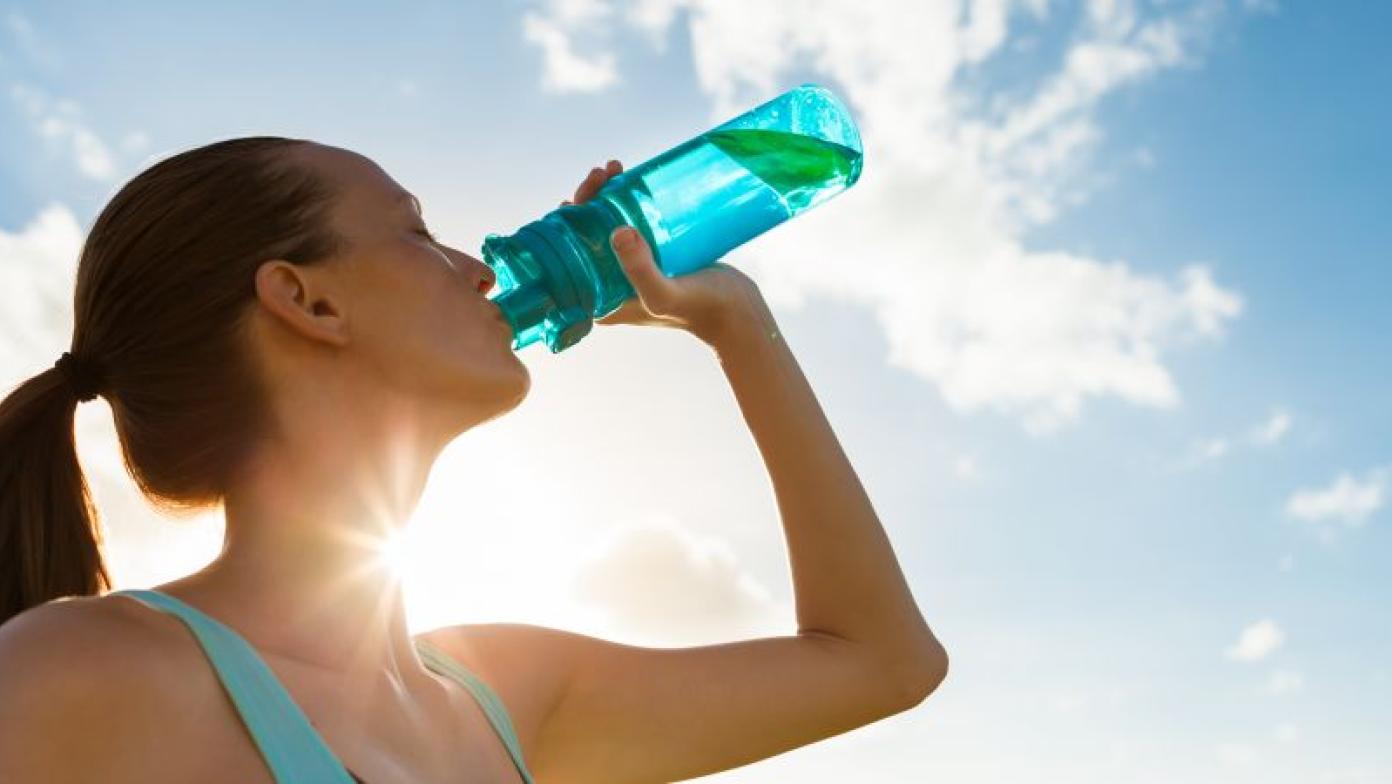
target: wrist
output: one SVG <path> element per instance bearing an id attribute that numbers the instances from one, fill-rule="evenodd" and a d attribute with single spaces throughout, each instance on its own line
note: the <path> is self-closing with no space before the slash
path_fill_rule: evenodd
<path id="1" fill-rule="evenodd" d="M 749 305 L 727 310 L 714 324 L 697 333 L 697 337 L 722 357 L 734 353 L 765 348 L 780 343 L 782 339 L 781 331 L 771 312 L 761 299 L 750 298 Z"/>

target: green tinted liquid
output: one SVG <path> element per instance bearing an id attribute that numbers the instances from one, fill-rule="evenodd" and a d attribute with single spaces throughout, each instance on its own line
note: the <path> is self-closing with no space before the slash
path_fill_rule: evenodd
<path id="1" fill-rule="evenodd" d="M 794 215 L 820 201 L 819 194 L 834 195 L 854 183 L 861 170 L 862 154 L 845 146 L 801 134 L 759 129 L 734 129 L 708 132 L 704 138 L 778 193 Z"/>

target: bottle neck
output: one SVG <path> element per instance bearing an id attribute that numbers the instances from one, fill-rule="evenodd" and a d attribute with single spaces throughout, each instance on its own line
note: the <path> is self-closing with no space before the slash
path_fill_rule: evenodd
<path id="1" fill-rule="evenodd" d="M 493 299 L 513 328 L 515 351 L 540 340 L 555 354 L 576 343 L 591 330 L 595 301 L 595 288 L 588 263 L 563 219 L 554 211 L 541 219 L 528 224 L 509 236 L 489 235 L 484 244 L 484 259 L 497 273 L 502 291 Z"/>

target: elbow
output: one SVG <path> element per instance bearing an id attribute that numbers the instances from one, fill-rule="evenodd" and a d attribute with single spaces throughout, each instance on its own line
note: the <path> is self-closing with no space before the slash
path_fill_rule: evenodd
<path id="1" fill-rule="evenodd" d="M 904 711 L 923 703 L 928 696 L 935 692 L 947 676 L 949 661 L 946 649 L 935 639 L 916 657 L 903 686 Z"/>

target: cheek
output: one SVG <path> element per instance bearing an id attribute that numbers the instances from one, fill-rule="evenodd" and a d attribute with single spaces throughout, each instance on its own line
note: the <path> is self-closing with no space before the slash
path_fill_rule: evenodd
<path id="1" fill-rule="evenodd" d="M 361 282 L 357 293 L 360 335 L 369 338 L 378 353 L 412 355 L 457 331 L 462 308 L 460 286 L 458 280 L 451 280 L 449 271 L 438 267 L 439 263 L 407 254 L 382 265 L 381 274 L 366 276 Z"/>
<path id="2" fill-rule="evenodd" d="M 408 303 L 409 318 L 422 341 L 432 352 L 454 355 L 474 355 L 483 349 L 487 334 L 482 328 L 488 325 L 479 322 L 478 304 L 468 301 L 469 294 L 461 281 L 447 271 L 441 274 L 428 277 L 427 285 L 415 294 L 413 303 Z"/>
<path id="3" fill-rule="evenodd" d="M 441 373 L 455 377 L 463 367 L 468 374 L 491 373 L 484 367 L 510 350 L 510 343 L 482 312 L 482 304 L 469 298 L 482 296 L 472 293 L 460 273 L 429 251 L 419 248 L 400 254 L 378 267 L 379 274 L 366 277 L 361 285 L 366 325 L 362 331 L 370 334 L 371 352 L 384 371 L 399 377 Z"/>

